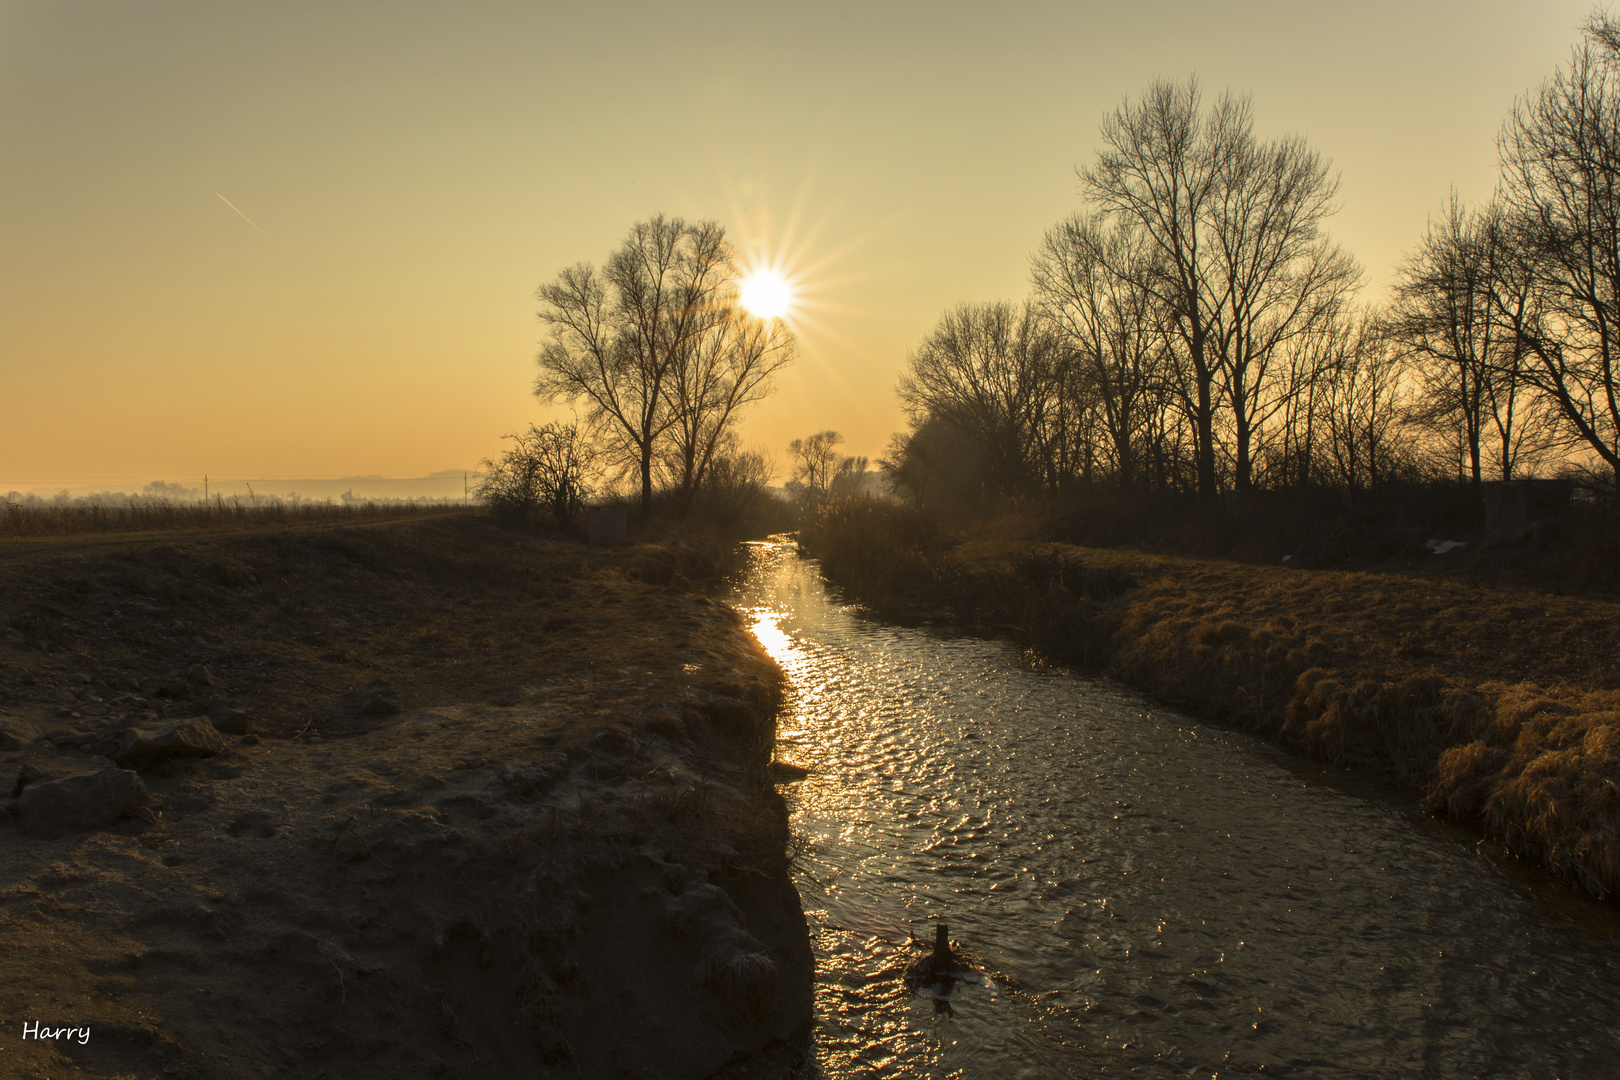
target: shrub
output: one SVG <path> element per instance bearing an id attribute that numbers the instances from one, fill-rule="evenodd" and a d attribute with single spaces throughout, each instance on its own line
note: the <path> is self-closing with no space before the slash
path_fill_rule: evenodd
<path id="1" fill-rule="evenodd" d="M 517 523 L 526 522 L 538 512 L 547 512 L 558 527 L 566 527 L 578 517 L 591 490 L 590 481 L 595 472 L 595 454 L 575 425 L 554 422 L 539 428 L 531 424 L 527 432 L 503 437 L 514 440 L 514 446 L 497 461 L 483 461 L 484 478 L 477 487 L 477 496 L 492 508 L 498 518 Z"/>

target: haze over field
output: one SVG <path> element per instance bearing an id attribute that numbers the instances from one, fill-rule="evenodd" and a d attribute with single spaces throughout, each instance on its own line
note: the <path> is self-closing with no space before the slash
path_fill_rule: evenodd
<path id="1" fill-rule="evenodd" d="M 952 303 L 1021 297 L 1042 231 L 1080 206 L 1075 169 L 1093 158 L 1100 119 L 1160 75 L 1253 94 L 1258 134 L 1302 133 L 1343 175 L 1331 232 L 1361 263 L 1375 298 L 1453 188 L 1470 204 L 1487 200 L 1498 179 L 1495 135 L 1515 102 L 1563 63 L 1591 11 L 1590 0 L 1321 6 L 1174 3 L 1127 11 L 1115 5 L 1020 3 L 993 14 L 977 6 L 614 5 L 271 4 L 0 2 L 0 139 L 11 167 L 0 174 L 0 380 L 0 490 L 240 476 L 415 476 L 472 467 L 528 422 L 566 415 L 534 400 L 537 287 L 577 260 L 603 261 L 632 223 L 660 212 L 718 220 L 748 260 L 778 263 L 798 287 L 799 359 L 743 424 L 743 438 L 780 455 L 788 439 L 829 427 L 845 433 L 849 453 L 876 456 L 903 421 L 893 389 L 908 352 Z"/>

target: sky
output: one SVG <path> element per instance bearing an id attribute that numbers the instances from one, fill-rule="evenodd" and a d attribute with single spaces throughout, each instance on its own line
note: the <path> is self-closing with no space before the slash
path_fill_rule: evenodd
<path id="1" fill-rule="evenodd" d="M 570 264 L 603 261 L 635 222 L 661 213 L 718 221 L 744 256 L 782 262 L 798 283 L 798 360 L 743 423 L 743 439 L 784 462 L 788 440 L 830 427 L 845 435 L 844 451 L 876 457 L 904 420 L 892 392 L 907 355 L 951 305 L 1026 296 L 1030 254 L 1046 229 L 1082 207 L 1077 172 L 1095 158 L 1100 120 L 1161 77 L 1251 95 L 1258 136 L 1303 135 L 1342 178 L 1332 233 L 1364 266 L 1366 298 L 1376 300 L 1454 186 L 1465 202 L 1488 199 L 1497 181 L 1496 136 L 1515 103 L 1564 63 L 1593 7 L 1589 0 L 1227 3 L 493 3 L 0 0 L 0 492 L 228 477 L 411 477 L 468 468 L 501 451 L 501 435 L 570 413 L 531 394 L 542 337 L 534 291 Z"/>

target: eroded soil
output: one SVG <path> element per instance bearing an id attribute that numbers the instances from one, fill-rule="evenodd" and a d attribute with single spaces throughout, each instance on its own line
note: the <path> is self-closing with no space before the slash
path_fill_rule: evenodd
<path id="1" fill-rule="evenodd" d="M 12 1072 L 40 1076 L 705 1076 L 783 1051 L 809 1018 L 810 957 L 800 905 L 785 872 L 786 819 L 768 772 L 780 675 L 728 610 L 701 595 L 720 570 L 707 548 L 680 544 L 606 552 L 500 531 L 474 516 L 211 536 L 10 545 L 0 553 L 0 797 L 10 797 L 0 849 L 0 1045 Z M 145 804 L 109 826 L 49 840 L 20 833 L 14 796 L 53 776 L 110 767 L 123 730 L 206 714 L 224 731 L 225 751 L 205 759 L 161 758 L 142 767 Z M 20 1039 L 26 1023 L 90 1030 L 89 1041 Z"/>

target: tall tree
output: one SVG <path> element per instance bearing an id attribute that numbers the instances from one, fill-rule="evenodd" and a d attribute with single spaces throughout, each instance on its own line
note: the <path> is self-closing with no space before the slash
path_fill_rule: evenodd
<path id="1" fill-rule="evenodd" d="M 828 495 L 839 464 L 838 445 L 844 441 L 842 435 L 830 428 L 802 439 L 794 439 L 787 446 L 793 473 L 792 482 L 797 484 L 814 500 L 824 499 Z"/>
<path id="2" fill-rule="evenodd" d="M 739 409 L 765 393 L 770 374 L 792 359 L 791 343 L 779 321 L 765 326 L 742 313 L 736 304 L 736 267 L 720 226 L 712 221 L 691 223 L 661 215 L 635 225 L 599 271 L 587 262 L 575 265 L 538 290 L 541 318 L 551 337 L 538 356 L 537 396 L 582 404 L 601 445 L 624 473 L 634 474 L 639 482 L 642 514 L 650 513 L 655 468 L 662 458 L 674 466 L 685 507 Z"/>
<path id="3" fill-rule="evenodd" d="M 1531 464 L 1552 442 L 1544 399 L 1533 394 L 1526 368 L 1526 331 L 1540 322 L 1528 265 L 1517 248 L 1499 203 L 1480 210 L 1467 210 L 1453 192 L 1440 221 L 1431 220 L 1421 246 L 1401 265 L 1388 322 L 1390 332 L 1412 358 L 1424 391 L 1411 412 L 1414 420 L 1457 443 L 1456 468 L 1466 467 L 1476 488 L 1489 474 L 1509 481 L 1521 467 Z"/>
<path id="4" fill-rule="evenodd" d="M 761 319 L 746 312 L 737 301 L 737 289 L 730 284 L 719 296 L 711 324 L 704 333 L 694 336 L 679 356 L 663 386 L 672 419 L 663 457 L 680 516 L 685 517 L 733 429 L 740 410 L 768 394 L 774 374 L 794 359 L 795 344 L 782 319 Z"/>
<path id="5" fill-rule="evenodd" d="M 1499 343 L 1490 300 L 1485 227 L 1478 215 L 1467 212 L 1453 190 L 1443 218 L 1431 221 L 1420 247 L 1400 267 L 1389 328 L 1411 354 L 1424 389 L 1412 418 L 1435 431 L 1454 434 L 1460 450 L 1456 463 L 1459 471 L 1467 461 L 1472 483 L 1477 487 L 1483 480 L 1481 444 L 1485 436 L 1491 358 Z"/>
<path id="6" fill-rule="evenodd" d="M 1041 434 L 1063 375 L 1061 351 L 1031 306 L 998 302 L 959 305 L 943 314 L 934 329 L 910 355 L 898 385 L 898 394 L 916 429 L 929 417 L 941 418 L 976 442 L 987 467 L 990 495 L 1025 493 L 1043 477 Z"/>
<path id="7" fill-rule="evenodd" d="M 1288 343 L 1337 313 L 1360 275 L 1354 263 L 1322 235 L 1322 223 L 1333 211 L 1337 184 L 1325 161 L 1296 136 L 1263 143 L 1255 139 L 1249 99 L 1223 95 L 1204 113 L 1196 79 L 1183 84 L 1155 82 L 1139 103 L 1126 102 L 1102 124 L 1104 147 L 1095 166 L 1080 173 L 1088 196 L 1104 215 L 1140 226 L 1155 255 L 1139 282 L 1154 298 L 1183 367 L 1182 398 L 1195 434 L 1198 490 L 1207 495 L 1216 492 L 1216 411 L 1228 407 L 1233 475 L 1239 489 L 1251 486 L 1256 433 L 1283 405 L 1276 394 L 1284 366 L 1277 359 Z"/>
<path id="8" fill-rule="evenodd" d="M 1519 328 L 1518 336 L 1532 359 L 1525 376 L 1552 401 L 1569 432 L 1607 467 L 1620 488 L 1620 242 L 1620 28 L 1606 15 L 1597 15 L 1588 26 L 1588 40 L 1573 51 L 1570 63 L 1518 104 L 1498 144 L 1504 171 L 1504 196 L 1513 213 L 1515 233 L 1525 255 L 1542 311 Z"/>
<path id="9" fill-rule="evenodd" d="M 1273 418 L 1288 411 L 1292 396 L 1301 388 L 1289 376 L 1288 357 L 1295 344 L 1331 325 L 1359 281 L 1360 271 L 1352 259 L 1323 235 L 1322 221 L 1333 212 L 1338 183 L 1327 162 L 1296 135 L 1262 143 L 1251 136 L 1246 98 L 1240 127 L 1232 130 L 1230 147 L 1220 155 L 1219 180 L 1213 218 L 1217 275 L 1230 299 L 1227 332 L 1219 336 L 1232 428 L 1233 476 L 1240 491 L 1252 487 L 1257 451 Z"/>
<path id="10" fill-rule="evenodd" d="M 1320 353 L 1326 361 L 1319 370 L 1323 463 L 1331 481 L 1352 495 L 1364 490 L 1372 491 L 1390 478 L 1401 455 L 1400 425 L 1403 412 L 1402 353 L 1392 342 L 1386 326 L 1370 311 L 1343 314 L 1319 335 Z"/>
<path id="11" fill-rule="evenodd" d="M 1155 82 L 1139 102 L 1127 101 L 1101 124 L 1104 147 L 1095 166 L 1080 173 L 1089 197 L 1105 215 L 1139 225 L 1156 256 L 1135 282 L 1153 297 L 1187 372 L 1181 393 L 1194 434 L 1197 490 L 1208 497 L 1216 492 L 1214 421 L 1222 356 L 1219 339 L 1228 300 L 1213 272 L 1207 226 L 1219 179 L 1219 151 L 1242 125 L 1239 102 L 1224 96 L 1208 118 L 1200 113 L 1201 96 L 1195 79 L 1181 86 L 1164 80 Z"/>
<path id="12" fill-rule="evenodd" d="M 1031 263 L 1036 308 L 1056 331 L 1072 360 L 1059 408 L 1068 413 L 1075 397 L 1094 397 L 1106 440 L 1105 448 L 1114 479 L 1126 487 L 1138 483 L 1155 411 L 1161 407 L 1167 362 L 1165 344 L 1150 294 L 1137 285 L 1151 273 L 1140 230 L 1125 222 L 1109 228 L 1096 216 L 1074 215 L 1047 232 Z"/>

